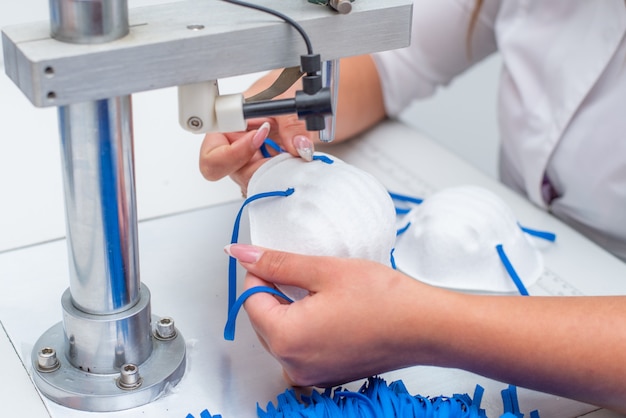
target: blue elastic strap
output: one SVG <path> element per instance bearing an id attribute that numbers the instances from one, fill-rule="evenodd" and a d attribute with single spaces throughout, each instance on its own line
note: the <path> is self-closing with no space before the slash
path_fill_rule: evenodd
<path id="1" fill-rule="evenodd" d="M 231 341 L 234 340 L 236 318 L 241 307 L 247 298 L 255 293 L 262 292 L 272 293 L 285 299 L 291 302 L 289 298 L 275 289 L 263 286 L 252 288 L 243 293 L 239 299 L 236 298 L 237 290 L 237 260 L 233 257 L 229 257 L 228 282 L 228 315 L 226 325 L 224 331 L 224 338 Z M 294 188 L 289 188 L 284 191 L 276 191 L 260 193 L 247 198 L 243 203 L 239 210 L 235 220 L 230 244 L 234 244 L 238 242 L 238 238 L 242 214 L 245 207 L 252 202 L 261 199 L 271 197 L 287 197 L 294 193 Z"/>
<path id="2" fill-rule="evenodd" d="M 276 289 L 266 286 L 258 286 L 246 290 L 242 294 L 235 302 L 231 309 L 229 310 L 227 322 L 224 331 L 224 340 L 234 341 L 236 318 L 242 306 L 247 299 L 254 294 L 263 292 L 272 294 L 280 297 L 291 303 L 294 301 Z"/>
<path id="3" fill-rule="evenodd" d="M 522 281 L 516 272 L 505 253 L 502 244 L 496 245 L 496 249 L 501 260 L 507 272 L 511 278 L 518 289 L 519 293 L 524 296 L 528 296 L 529 294 Z"/>
<path id="4" fill-rule="evenodd" d="M 265 144 L 262 144 L 259 148 L 264 158 L 270 158 L 272 157 L 267 148 Z"/>
<path id="5" fill-rule="evenodd" d="M 422 200 L 424 199 L 411 196 L 388 191 L 389 194 L 393 200 L 396 200 L 402 202 L 412 203 L 416 204 L 420 204 L 424 201 Z"/>
<path id="6" fill-rule="evenodd" d="M 278 196 L 287 197 L 294 193 L 294 188 L 289 188 L 284 191 L 275 191 L 256 194 L 246 199 L 240 208 L 234 224 L 231 240 L 231 244 L 237 243 L 239 233 L 241 218 L 244 208 L 250 203 L 256 200 L 264 198 Z M 229 269 L 228 276 L 229 274 L 228 297 L 228 310 L 230 311 L 235 303 L 237 290 L 236 287 L 237 283 L 236 272 L 237 262 L 234 257 L 229 257 Z"/>
<path id="7" fill-rule="evenodd" d="M 409 213 L 410 213 L 411 209 L 409 208 L 403 208 L 395 207 L 395 211 L 396 215 L 405 215 Z"/>
<path id="8" fill-rule="evenodd" d="M 518 223 L 518 224 L 522 230 L 524 232 L 532 236 L 546 240 L 551 242 L 555 242 L 556 238 L 556 234 L 551 232 L 532 229 L 523 226 Z"/>
<path id="9" fill-rule="evenodd" d="M 389 194 L 392 199 L 393 200 L 406 203 L 419 204 L 423 203 L 423 199 L 411 196 L 388 191 Z M 411 208 L 403 208 L 396 206 L 395 209 L 397 215 L 403 215 L 408 214 L 411 210 Z"/>
<path id="10" fill-rule="evenodd" d="M 280 153 L 287 152 L 283 148 L 279 146 L 276 142 L 269 138 L 266 138 L 260 148 L 260 150 L 262 154 L 265 158 L 271 158 L 272 156 L 269 152 L 267 148 L 267 146 L 269 146 L 277 152 Z"/>
<path id="11" fill-rule="evenodd" d="M 312 159 L 314 160 L 312 161 L 320 161 L 327 164 L 333 164 L 334 162 L 334 160 L 333 160 L 327 156 L 323 155 L 313 155 Z"/>
<path id="12" fill-rule="evenodd" d="M 249 293 L 244 299 L 240 298 L 239 303 L 236 297 L 237 291 L 237 260 L 233 257 L 229 257 L 228 276 L 228 317 L 226 326 L 224 332 L 224 338 L 230 340 L 234 340 L 234 329 L 237 315 L 245 299 L 251 295 Z M 251 196 L 245 200 L 240 208 L 235 220 L 230 244 L 234 244 L 238 242 L 238 238 L 242 214 L 245 207 L 249 204 L 259 199 L 270 197 L 287 197 L 294 193 L 294 188 L 289 188 L 284 191 L 274 191 L 261 193 Z M 261 148 L 261 152 L 265 155 L 270 156 L 265 146 L 266 144 L 273 148 L 279 152 L 285 152 L 282 148 L 271 139 L 267 138 Z M 335 163 L 332 159 L 322 155 L 312 157 L 313 159 L 328 164 Z M 268 291 L 266 286 L 264 291 L 275 294 L 291 302 L 289 298 L 283 294 L 274 290 Z"/>
<path id="13" fill-rule="evenodd" d="M 411 225 L 411 222 L 408 222 L 405 226 L 397 230 L 396 235 L 397 236 L 401 235 L 407 231 Z"/>
<path id="14" fill-rule="evenodd" d="M 273 149 L 279 153 L 283 153 L 287 151 L 281 147 L 276 142 L 269 138 L 266 138 L 263 144 L 261 145 L 260 150 L 262 154 L 265 158 L 270 158 L 273 156 L 268 152 L 267 145 Z M 333 164 L 335 160 L 333 160 L 327 156 L 323 155 L 313 155 L 312 160 L 315 161 L 319 161 L 323 162 L 327 164 Z"/>

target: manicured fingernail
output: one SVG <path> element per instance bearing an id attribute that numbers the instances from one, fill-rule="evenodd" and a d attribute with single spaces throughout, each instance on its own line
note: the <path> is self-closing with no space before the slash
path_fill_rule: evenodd
<path id="1" fill-rule="evenodd" d="M 302 159 L 306 161 L 312 161 L 314 151 L 313 147 L 313 143 L 309 139 L 309 138 L 303 135 L 298 135 L 293 138 L 293 143 L 296 150 Z"/>
<path id="2" fill-rule="evenodd" d="M 254 135 L 252 141 L 253 145 L 257 148 L 261 147 L 261 146 L 267 137 L 269 133 L 270 128 L 270 124 L 268 122 L 264 122 Z"/>
<path id="3" fill-rule="evenodd" d="M 225 253 L 241 262 L 246 263 L 256 263 L 260 258 L 263 252 L 260 248 L 252 245 L 242 244 L 229 244 L 224 247 Z"/>

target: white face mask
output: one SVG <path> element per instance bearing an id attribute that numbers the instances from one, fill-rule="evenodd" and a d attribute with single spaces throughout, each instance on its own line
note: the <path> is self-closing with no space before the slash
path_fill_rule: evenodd
<path id="1" fill-rule="evenodd" d="M 331 155 L 316 153 L 317 158 L 329 158 L 332 162 L 317 160 L 307 162 L 285 153 L 272 158 L 257 170 L 249 181 L 248 196 L 273 191 L 294 188 L 294 193 L 288 196 L 259 199 L 248 206 L 251 243 L 263 247 L 309 255 L 318 255 L 368 259 L 391 266 L 391 255 L 396 235 L 396 218 L 394 205 L 385 187 L 373 176 Z M 300 299 L 307 294 L 301 289 L 282 289 L 291 299 Z"/>
<path id="2" fill-rule="evenodd" d="M 495 292 L 516 292 L 520 289 L 515 285 L 498 252 L 497 245 L 501 247 L 524 286 L 528 287 L 537 281 L 543 271 L 543 260 L 541 254 L 522 230 L 511 210 L 499 197 L 487 190 L 476 186 L 446 188 L 424 199 L 423 203 L 411 210 L 406 218 L 410 225 L 398 238 L 394 253 L 397 269 L 421 281 L 434 285 L 453 289 Z"/>

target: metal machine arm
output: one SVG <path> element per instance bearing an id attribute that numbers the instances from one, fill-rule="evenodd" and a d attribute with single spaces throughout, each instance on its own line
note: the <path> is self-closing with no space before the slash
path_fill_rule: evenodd
<path id="1" fill-rule="evenodd" d="M 301 38 L 288 25 L 270 16 L 214 0 L 190 0 L 128 10 L 127 0 L 50 0 L 51 21 L 3 28 L 2 37 L 6 73 L 36 107 L 58 106 L 63 165 L 70 285 L 62 297 L 63 321 L 53 326 L 39 338 L 32 353 L 33 379 L 43 394 L 64 406 L 89 411 L 112 411 L 136 407 L 158 398 L 168 385 L 175 385 L 183 376 L 186 360 L 185 343 L 170 317 L 154 317 L 150 310 L 150 292 L 140 283 L 134 172 L 131 94 L 138 92 L 176 86 L 193 90 L 200 82 L 211 87 L 218 78 L 294 66 L 304 51 Z M 323 61 L 329 62 L 343 57 L 408 46 L 410 36 L 411 0 L 358 0 L 348 14 L 337 13 L 330 7 L 314 7 L 304 0 L 256 0 L 297 20 L 307 31 Z M 328 109 L 314 110 L 310 128 L 319 129 Z M 259 104 L 241 105 L 248 116 L 257 114 Z M 308 115 L 311 96 L 304 99 L 305 108 L 288 108 Z M 321 88 L 322 103 L 327 103 L 327 92 Z"/>

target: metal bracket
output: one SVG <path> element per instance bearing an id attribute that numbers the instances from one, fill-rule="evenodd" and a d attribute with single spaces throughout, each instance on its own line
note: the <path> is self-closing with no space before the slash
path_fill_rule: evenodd
<path id="1" fill-rule="evenodd" d="M 60 42 L 50 37 L 49 22 L 5 27 L 2 33 L 6 73 L 36 107 L 58 106 L 113 97 L 162 88 L 299 65 L 299 56 L 306 52 L 303 42 L 290 26 L 271 16 L 218 1 L 202 1 L 190 0 L 129 10 L 130 33 L 121 39 L 97 45 L 75 44 Z M 412 7 L 412 0 L 358 0 L 349 14 L 339 14 L 326 7 L 311 7 L 307 2 L 260 0 L 259 3 L 283 12 L 298 21 L 311 37 L 315 50 L 326 60 L 404 47 L 409 45 Z"/>

